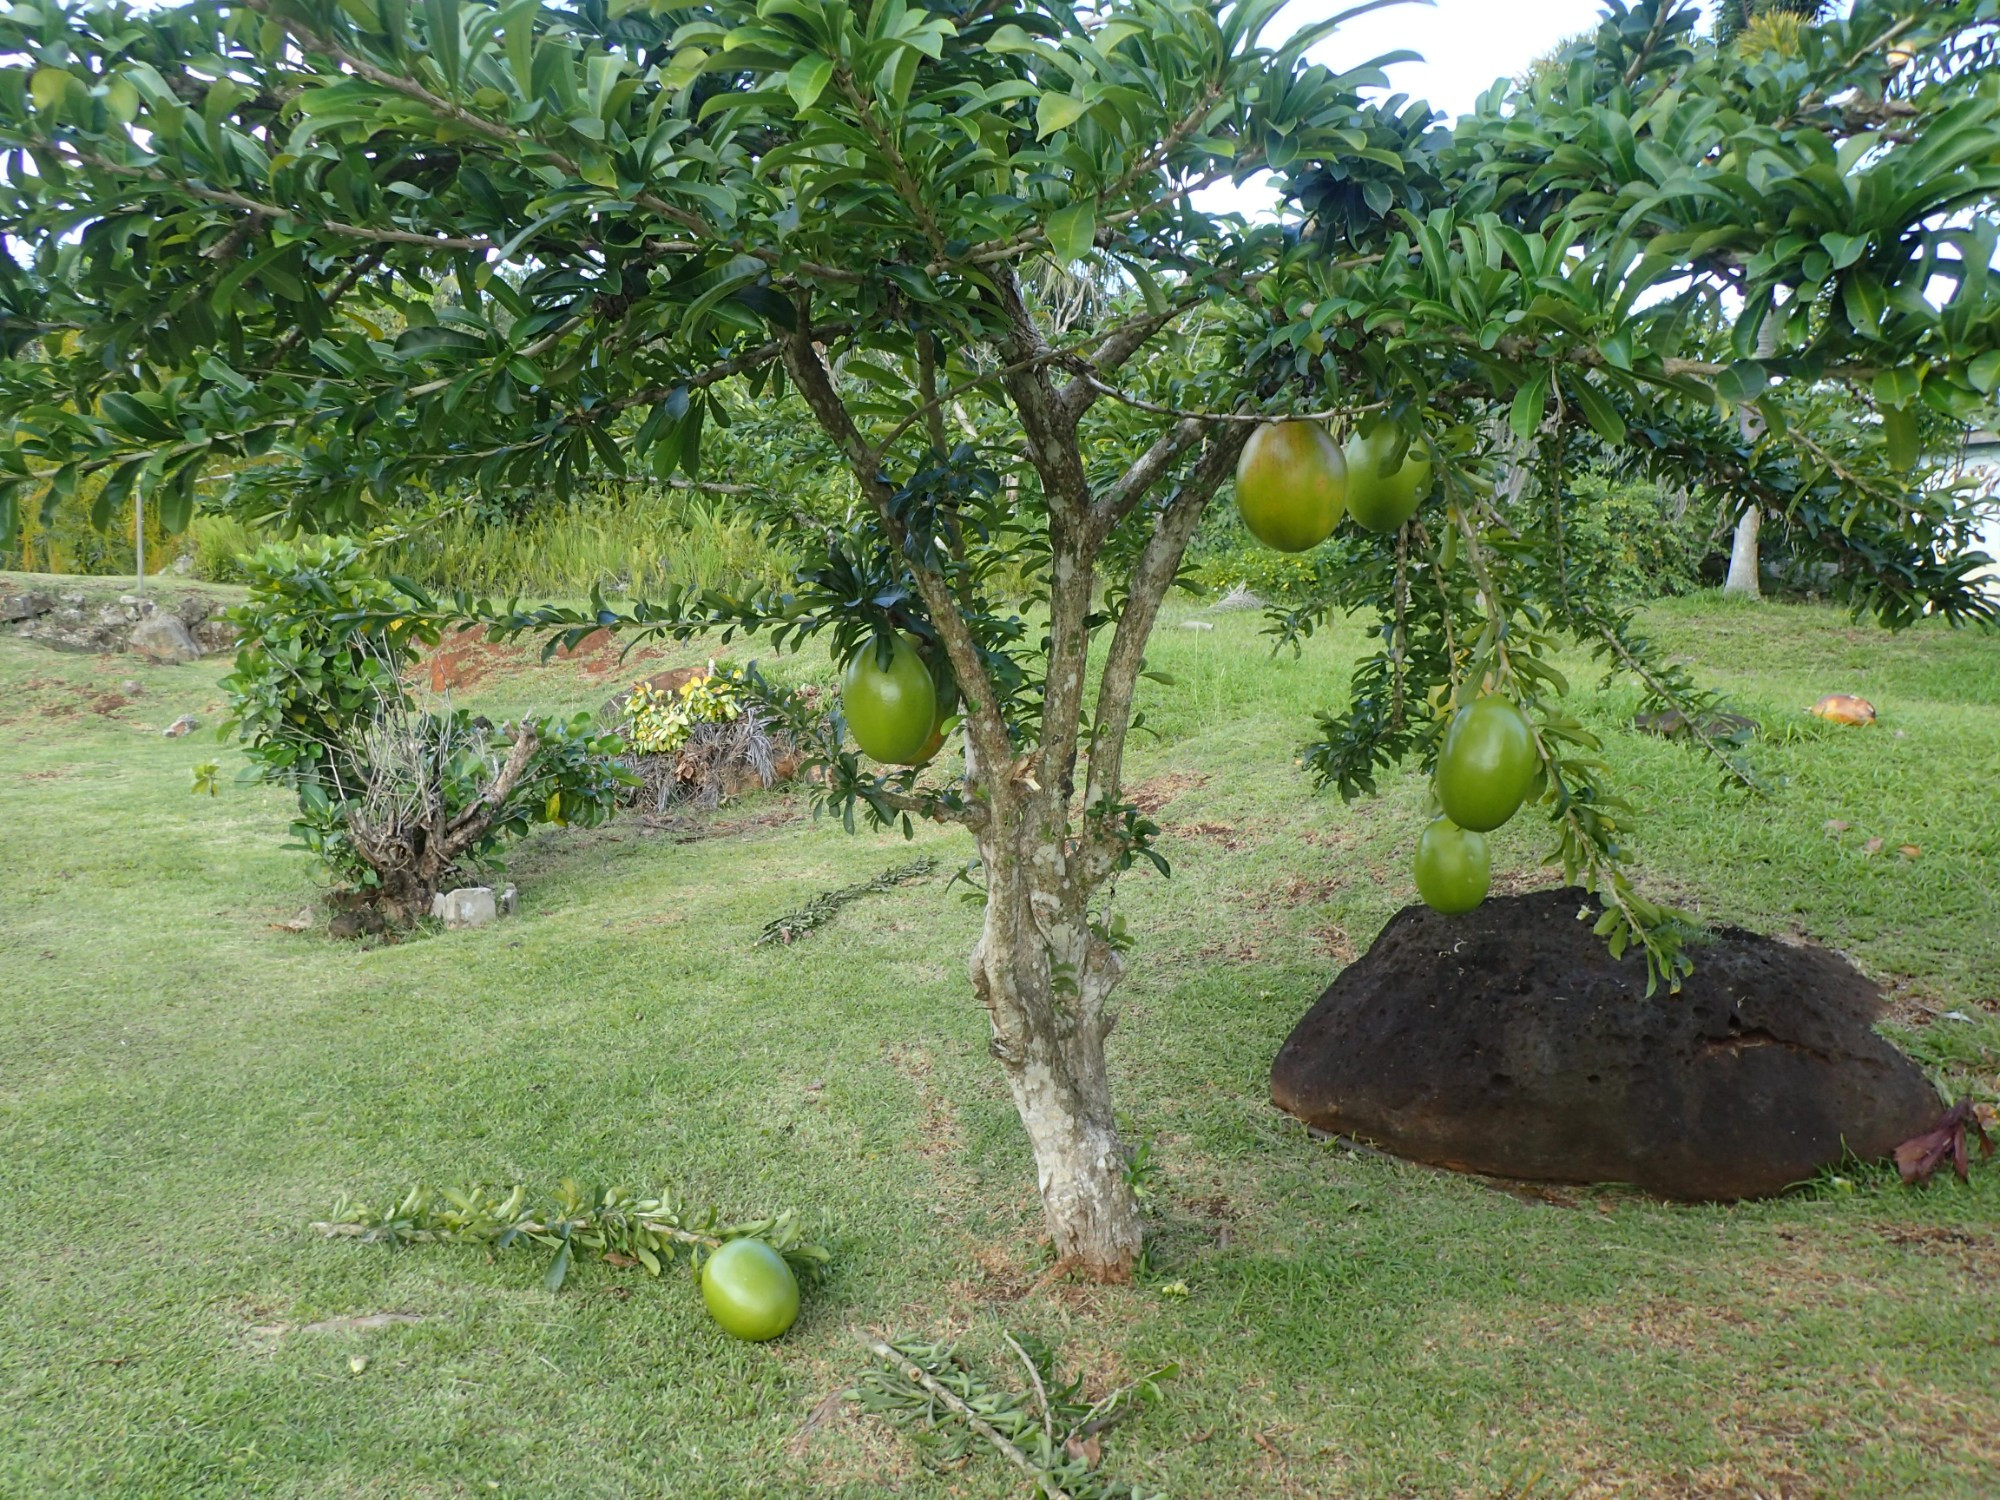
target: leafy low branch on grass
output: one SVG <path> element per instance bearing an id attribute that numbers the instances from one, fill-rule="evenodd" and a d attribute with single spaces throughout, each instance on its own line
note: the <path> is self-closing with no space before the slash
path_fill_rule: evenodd
<path id="1" fill-rule="evenodd" d="M 578 1250 L 601 1252 L 612 1264 L 641 1265 L 654 1276 L 679 1258 L 698 1268 L 707 1255 L 734 1238 L 756 1238 L 778 1251 L 802 1280 L 816 1278 L 831 1258 L 825 1247 L 807 1237 L 795 1210 L 743 1221 L 724 1221 L 716 1208 L 692 1211 L 667 1188 L 644 1196 L 622 1187 L 589 1188 L 567 1178 L 551 1198 L 531 1203 L 525 1185 L 502 1190 L 482 1185 L 435 1190 L 420 1183 L 381 1209 L 365 1208 L 343 1195 L 328 1220 L 310 1226 L 324 1236 L 397 1246 L 424 1243 L 474 1243 L 496 1251 L 533 1244 L 557 1252 L 544 1279 L 549 1291 L 562 1287 Z"/>
<path id="2" fill-rule="evenodd" d="M 754 946 L 776 943 L 788 945 L 808 935 L 830 922 L 842 907 L 867 895 L 886 892 L 933 873 L 937 863 L 934 857 L 923 856 L 904 865 L 890 868 L 872 879 L 820 894 L 798 910 L 777 918 L 766 924 Z"/>

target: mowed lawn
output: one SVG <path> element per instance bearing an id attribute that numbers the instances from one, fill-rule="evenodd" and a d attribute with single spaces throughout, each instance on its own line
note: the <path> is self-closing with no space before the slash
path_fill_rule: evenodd
<path id="1" fill-rule="evenodd" d="M 1095 1392 L 1173 1362 L 1162 1400 L 1106 1441 L 1110 1474 L 1173 1497 L 1969 1496 L 2000 1492 L 2000 1167 L 1915 1192 L 1868 1168 L 1764 1204 L 1687 1208 L 1607 1188 L 1540 1201 L 1316 1142 L 1267 1104 L 1266 1067 L 1296 1017 L 1413 894 L 1406 867 L 1424 789 L 1406 774 L 1355 806 L 1311 791 L 1294 760 L 1314 708 L 1339 698 L 1359 624 L 1273 660 L 1256 617 L 1184 606 L 1160 630 L 1136 780 L 1164 826 L 1173 879 L 1128 877 L 1118 902 L 1137 938 L 1112 1060 L 1130 1137 L 1150 1144 L 1151 1262 L 1132 1288 L 1045 1285 L 1031 1167 L 964 974 L 978 913 L 942 880 L 971 853 L 957 834 L 920 831 L 938 878 L 860 902 L 792 949 L 752 946 L 764 922 L 913 854 L 900 837 L 852 836 L 774 794 L 659 832 L 631 824 L 536 835 L 511 862 L 522 912 L 499 926 L 364 948 L 282 928 L 320 892 L 276 794 L 231 784 L 235 753 L 211 740 L 224 662 L 166 668 L 0 640 L 0 1219 L 0 1496 L 1017 1496 L 1019 1476 L 989 1455 L 937 1474 L 893 1428 L 825 1403 L 865 1369 L 864 1332 L 957 1337 L 975 1365 L 1009 1377 L 1003 1329 L 1047 1338 Z M 1756 756 L 1789 783 L 1764 801 L 1726 794 L 1690 752 L 1623 729 L 1639 699 L 1576 662 L 1578 697 L 1640 812 L 1641 885 L 1722 920 L 1833 944 L 1892 989 L 1898 1037 L 1960 1092 L 2000 1087 L 2000 638 L 1924 629 L 1893 638 L 1825 608 L 1662 604 L 1648 627 L 1774 731 Z M 707 1321 L 692 1283 L 585 1262 L 551 1295 L 538 1253 L 328 1243 L 307 1230 L 343 1192 L 384 1200 L 413 1180 L 554 1183 L 563 1178 L 672 1188 L 736 1215 L 798 1207 L 836 1258 L 793 1333 L 769 1347 L 730 1343 Z M 491 714 L 598 704 L 621 680 L 604 658 L 537 669 L 508 664 L 458 695 Z M 1800 710 L 1826 691 L 1862 692 L 1882 709 L 1872 730 L 1812 728 Z M 1515 825 L 1497 843 L 1508 889 L 1543 880 L 1544 832 Z M 191 764 L 224 763 L 220 797 L 189 795 Z M 159 734 L 182 711 L 205 721 L 189 740 Z"/>

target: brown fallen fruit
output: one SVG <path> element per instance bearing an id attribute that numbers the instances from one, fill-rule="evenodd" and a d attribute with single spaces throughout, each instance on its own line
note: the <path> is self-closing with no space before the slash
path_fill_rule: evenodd
<path id="1" fill-rule="evenodd" d="M 1819 699 L 1808 711 L 1812 715 L 1834 723 L 1866 726 L 1876 722 L 1876 709 L 1870 702 L 1853 694 L 1830 694 Z"/>

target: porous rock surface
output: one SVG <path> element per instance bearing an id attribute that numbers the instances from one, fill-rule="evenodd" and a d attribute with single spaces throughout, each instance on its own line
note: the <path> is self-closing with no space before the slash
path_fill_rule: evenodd
<path id="1" fill-rule="evenodd" d="M 1931 1125 L 1944 1107 L 1918 1067 L 1871 1029 L 1882 1003 L 1876 986 L 1835 953 L 1725 927 L 1690 952 L 1696 967 L 1679 994 L 1646 995 L 1646 963 L 1632 952 L 1616 962 L 1590 927 L 1601 908 L 1588 892 L 1568 888 L 1493 899 L 1472 913 L 1448 917 L 1416 905 L 1393 917 L 1366 955 L 1343 971 L 1295 1028 L 1271 1069 L 1273 1102 L 1309 1124 L 1432 1165 L 1523 1180 L 1628 1183 L 1674 1199 L 1721 1200 L 1776 1193 L 1851 1153 L 1872 1160 Z"/>

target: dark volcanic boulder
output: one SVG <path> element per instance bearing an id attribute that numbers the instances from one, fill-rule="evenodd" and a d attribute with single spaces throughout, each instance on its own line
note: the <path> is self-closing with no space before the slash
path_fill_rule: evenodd
<path id="1" fill-rule="evenodd" d="M 1696 965 L 1681 994 L 1647 997 L 1643 957 L 1614 961 L 1590 926 L 1600 908 L 1586 892 L 1570 888 L 1490 900 L 1470 915 L 1445 916 L 1416 905 L 1393 918 L 1364 957 L 1344 970 L 1289 1036 L 1272 1069 L 1273 1101 L 1308 1124 L 1439 1166 L 1522 1179 L 1630 1183 L 1673 1198 L 1726 1199 L 1774 1193 L 1851 1153 L 1872 1160 L 1933 1124 L 1943 1105 L 1918 1068 L 1870 1029 L 1881 1005 L 1875 985 L 1834 953 L 1725 928 L 1691 952 Z"/>

